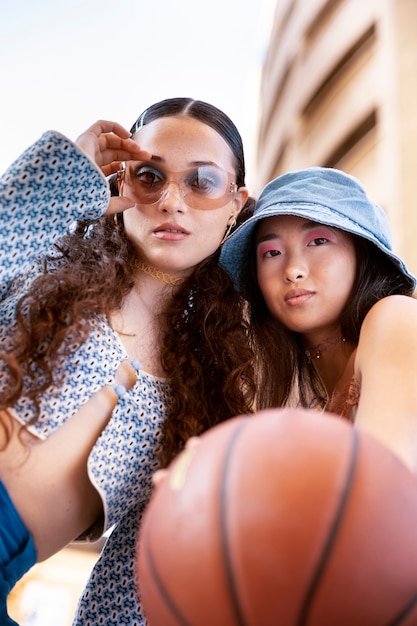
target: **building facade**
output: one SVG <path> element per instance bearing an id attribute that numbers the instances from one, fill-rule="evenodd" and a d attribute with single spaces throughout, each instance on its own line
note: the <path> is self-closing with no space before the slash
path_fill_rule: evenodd
<path id="1" fill-rule="evenodd" d="M 396 251 L 404 257 L 412 272 L 417 273 L 417 210 L 414 206 L 417 190 L 417 0 L 278 0 L 261 82 L 259 133 L 256 162 L 257 185 L 260 189 L 268 180 L 286 171 L 317 165 L 339 168 L 359 178 L 373 199 L 385 209 L 391 223 Z"/>

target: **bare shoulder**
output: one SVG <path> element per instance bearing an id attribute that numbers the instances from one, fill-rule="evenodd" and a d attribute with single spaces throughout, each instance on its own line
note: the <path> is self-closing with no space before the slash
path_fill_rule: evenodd
<path id="1" fill-rule="evenodd" d="M 365 317 L 361 330 L 358 348 L 358 359 L 364 351 L 369 355 L 370 349 L 375 358 L 387 352 L 406 350 L 417 345 L 417 300 L 412 297 L 400 295 L 393 295 L 382 299 L 373 306 Z"/>
<path id="2" fill-rule="evenodd" d="M 373 306 L 365 317 L 362 328 L 382 323 L 385 328 L 389 324 L 394 324 L 400 320 L 406 322 L 408 318 L 411 322 L 417 318 L 417 300 L 413 297 L 401 295 L 392 295 L 384 298 L 379 301 Z"/>
<path id="3" fill-rule="evenodd" d="M 414 296 L 398 295 L 391 295 L 381 299 L 372 307 L 369 313 L 372 311 L 384 310 L 401 311 L 404 307 L 408 308 L 417 306 L 417 300 Z"/>
<path id="4" fill-rule="evenodd" d="M 363 428 L 378 438 L 391 449 L 417 474 L 417 397 L 415 391 L 415 382 L 417 375 L 417 301 L 411 297 L 395 295 L 387 297 L 375 304 L 365 318 L 361 331 L 355 361 L 355 374 L 362 385 L 355 423 L 359 428 Z"/>

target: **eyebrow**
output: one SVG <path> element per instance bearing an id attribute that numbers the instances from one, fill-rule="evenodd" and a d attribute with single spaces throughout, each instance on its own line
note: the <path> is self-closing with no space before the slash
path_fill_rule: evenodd
<path id="1" fill-rule="evenodd" d="M 271 234 L 267 234 L 259 238 L 257 238 L 256 243 L 256 245 L 258 245 L 266 241 L 268 241 L 274 239 L 279 238 L 279 235 L 274 233 L 269 233 Z"/>
<path id="2" fill-rule="evenodd" d="M 306 231 L 311 230 L 317 227 L 321 227 L 332 228 L 327 225 L 322 223 L 308 220 L 301 227 L 301 231 Z M 263 236 L 256 239 L 256 246 L 264 242 L 269 241 L 275 239 L 280 239 L 280 235 L 277 233 L 268 233 Z"/>

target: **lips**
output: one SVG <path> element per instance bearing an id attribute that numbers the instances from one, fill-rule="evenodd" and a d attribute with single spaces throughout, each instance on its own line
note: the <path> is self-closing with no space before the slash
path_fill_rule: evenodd
<path id="1" fill-rule="evenodd" d="M 173 223 L 164 223 L 156 228 L 153 232 L 154 236 L 160 239 L 171 240 L 182 240 L 190 234 L 186 229 L 177 224 Z"/>
<path id="2" fill-rule="evenodd" d="M 292 306 L 295 306 L 303 304 L 309 300 L 315 293 L 312 291 L 301 289 L 295 289 L 290 291 L 285 295 L 284 300 L 287 303 Z"/>

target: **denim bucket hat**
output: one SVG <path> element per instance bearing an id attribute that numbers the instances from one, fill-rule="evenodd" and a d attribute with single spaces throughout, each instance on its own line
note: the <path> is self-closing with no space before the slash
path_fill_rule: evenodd
<path id="1" fill-rule="evenodd" d="M 253 215 L 240 225 L 233 234 L 228 237 L 221 250 L 220 262 L 230 275 L 239 291 L 243 291 L 254 231 L 256 226 L 262 219 L 280 215 L 293 215 L 337 228 L 370 241 L 384 253 L 402 273 L 411 290 L 415 290 L 416 278 L 408 272 L 403 261 L 393 253 L 390 228 L 386 214 L 378 205 L 371 201 L 357 179 L 339 170 L 331 168 L 312 167 L 307 169 L 287 173 L 273 180 L 267 184 L 258 198 Z"/>

